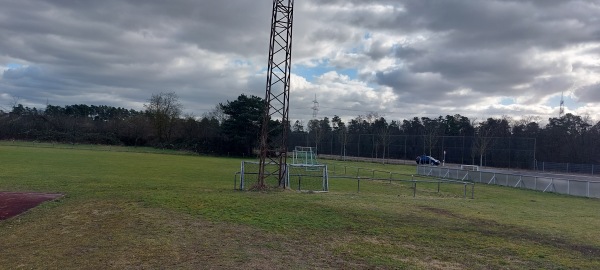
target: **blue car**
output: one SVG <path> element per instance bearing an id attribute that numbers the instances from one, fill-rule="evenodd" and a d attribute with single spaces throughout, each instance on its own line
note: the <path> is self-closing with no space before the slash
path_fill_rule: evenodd
<path id="1" fill-rule="evenodd" d="M 416 163 L 419 164 L 425 164 L 436 165 L 434 166 L 440 165 L 440 161 L 430 156 L 423 155 L 416 157 Z"/>

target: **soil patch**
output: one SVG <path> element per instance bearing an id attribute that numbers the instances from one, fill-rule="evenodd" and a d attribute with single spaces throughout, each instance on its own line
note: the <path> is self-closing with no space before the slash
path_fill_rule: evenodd
<path id="1" fill-rule="evenodd" d="M 43 202 L 56 199 L 63 196 L 63 194 L 49 193 L 35 193 L 27 192 L 29 193 L 15 192 L 0 192 L 0 220 L 4 220 L 20 214 L 32 208 L 37 206 Z"/>

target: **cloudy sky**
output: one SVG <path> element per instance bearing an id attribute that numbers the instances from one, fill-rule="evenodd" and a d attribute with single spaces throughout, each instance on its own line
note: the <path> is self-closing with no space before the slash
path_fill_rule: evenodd
<path id="1" fill-rule="evenodd" d="M 312 117 L 315 94 L 319 105 L 318 118 L 340 115 L 345 121 L 372 112 L 394 121 L 418 116 L 434 117 L 457 114 L 480 119 L 505 115 L 516 118 L 533 115 L 546 119 L 557 116 L 563 91 L 567 111 L 600 121 L 600 2 L 592 0 L 299 0 L 295 2 L 292 80 L 289 119 L 306 121 Z M 234 100 L 242 93 L 264 97 L 272 0 L 113 0 L 91 1 L 67 0 L 0 0 L 0 109 L 8 110 L 15 102 L 32 107 L 45 108 L 46 104 L 58 105 L 81 104 L 109 105 L 141 110 L 153 93 L 174 91 L 180 97 L 186 113 L 200 116 L 214 109 L 216 104 Z"/>

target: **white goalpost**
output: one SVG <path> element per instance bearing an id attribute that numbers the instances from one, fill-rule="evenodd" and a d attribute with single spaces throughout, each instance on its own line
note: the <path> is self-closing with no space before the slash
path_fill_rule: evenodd
<path id="1" fill-rule="evenodd" d="M 327 165 L 321 164 L 286 164 L 284 182 L 286 189 L 291 189 L 300 191 L 321 192 L 327 192 L 329 188 L 328 183 L 328 174 Z M 255 161 L 242 161 L 241 164 L 240 178 L 239 189 L 242 190 L 247 190 L 251 188 L 253 184 L 257 182 L 259 171 L 259 162 Z M 278 187 L 279 183 L 277 177 L 273 176 L 265 179 L 265 184 L 269 187 Z M 265 164 L 265 170 L 275 169 L 276 164 Z"/>
<path id="2" fill-rule="evenodd" d="M 318 164 L 316 156 L 317 150 L 316 152 L 316 147 L 308 147 L 296 146 L 293 152 L 293 155 L 292 164 L 312 164 L 310 165 Z"/>

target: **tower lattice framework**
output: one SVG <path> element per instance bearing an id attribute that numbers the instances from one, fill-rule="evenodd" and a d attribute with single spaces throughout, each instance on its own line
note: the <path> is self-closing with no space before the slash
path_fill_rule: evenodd
<path id="1" fill-rule="evenodd" d="M 279 186 L 283 186 L 286 171 L 287 155 L 287 141 L 289 125 L 289 98 L 291 67 L 292 45 L 293 0 L 274 0 L 273 5 L 271 30 L 265 99 L 265 105 L 260 140 L 260 163 L 257 188 L 265 188 L 265 179 L 272 177 L 277 177 Z M 267 164 L 275 164 L 276 166 L 270 165 L 267 170 Z"/>

